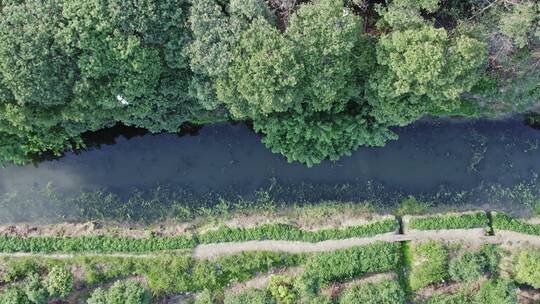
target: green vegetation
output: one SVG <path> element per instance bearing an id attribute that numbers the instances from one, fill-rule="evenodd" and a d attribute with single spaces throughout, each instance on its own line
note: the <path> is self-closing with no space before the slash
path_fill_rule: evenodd
<path id="1" fill-rule="evenodd" d="M 493 217 L 493 228 L 496 230 L 504 230 L 513 231 L 526 234 L 535 235 L 540 235 L 540 224 L 531 224 L 519 219 L 514 218 L 506 214 L 502 213 L 495 213 Z"/>
<path id="2" fill-rule="evenodd" d="M 415 244 L 411 248 L 411 267 L 409 275 L 409 282 L 410 288 L 414 291 L 433 283 L 441 282 L 447 278 L 448 274 L 448 251 L 442 244 L 432 241 L 427 241 L 427 242 Z"/>
<path id="3" fill-rule="evenodd" d="M 365 237 L 397 231 L 399 225 L 395 219 L 390 219 L 357 226 L 352 226 L 341 229 L 328 229 L 316 231 L 306 231 L 290 225 L 280 224 L 265 224 L 252 228 L 234 228 L 222 227 L 202 234 L 168 237 L 152 237 L 141 238 L 110 236 L 53 237 L 28 237 L 0 236 L 0 252 L 37 252 L 41 253 L 64 252 L 72 253 L 83 252 L 108 253 L 117 252 L 124 252 L 137 253 L 194 248 L 198 244 L 256 240 L 281 240 L 315 242 L 333 239 L 342 239 L 356 237 Z"/>
<path id="4" fill-rule="evenodd" d="M 429 216 L 415 217 L 411 218 L 407 226 L 408 229 L 425 230 L 459 229 L 484 228 L 488 228 L 488 219 L 486 213 L 482 211 L 478 211 L 480 212 L 456 214 L 446 214 Z"/>
<path id="5" fill-rule="evenodd" d="M 535 288 L 540 288 L 540 252 L 531 250 L 525 250 L 518 253 L 515 258 L 515 267 L 514 272 L 515 278 L 518 283 L 527 284 L 532 286 Z"/>
<path id="6" fill-rule="evenodd" d="M 395 281 L 384 280 L 383 282 L 361 284 L 350 287 L 343 291 L 340 298 L 339 303 L 343 304 L 354 303 L 377 304 L 402 304 L 406 303 L 406 296 L 400 285 Z"/>
<path id="7" fill-rule="evenodd" d="M 368 246 L 358 247 L 330 252 L 325 252 L 316 254 L 306 263 L 305 278 L 323 285 L 331 282 L 348 280 L 371 272 L 384 272 L 398 269 L 399 263 L 400 245 L 397 243 L 389 243 L 379 242 Z"/>
<path id="8" fill-rule="evenodd" d="M 109 127 L 117 123 L 145 128 L 153 132 L 177 132 L 183 123 L 206 123 L 230 119 L 251 121 L 267 147 L 293 161 L 311 166 L 326 159 L 335 160 L 362 146 L 381 146 L 396 137 L 389 127 L 406 125 L 425 115 L 457 115 L 475 117 L 528 110 L 539 98 L 538 47 L 540 33 L 538 4 L 532 0 L 511 2 L 412 0 L 375 1 L 365 0 L 345 1 L 315 0 L 303 3 L 256 0 L 147 0 L 130 3 L 119 0 L 68 1 L 6 0 L 0 6 L 0 162 L 28 163 L 34 156 L 46 153 L 58 155 L 65 151 L 84 147 L 83 133 Z"/>
<path id="9" fill-rule="evenodd" d="M 149 304 L 151 299 L 151 295 L 140 282 L 133 280 L 129 280 L 125 281 L 116 281 L 109 289 L 105 290 L 101 288 L 98 288 L 93 291 L 91 296 L 86 303 L 91 304 Z"/>

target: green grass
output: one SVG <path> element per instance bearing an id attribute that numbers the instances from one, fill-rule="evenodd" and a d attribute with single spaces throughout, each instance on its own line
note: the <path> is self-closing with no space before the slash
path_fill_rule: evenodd
<path id="1" fill-rule="evenodd" d="M 540 235 L 540 224 L 531 224 L 502 213 L 495 213 L 493 216 L 493 228 L 496 230 L 504 230 L 513 231 L 526 234 L 533 235 Z"/>
<path id="2" fill-rule="evenodd" d="M 454 229 L 487 228 L 489 223 L 487 215 L 484 211 L 462 214 L 446 214 L 423 217 L 415 218 L 411 218 L 407 226 L 408 229 L 423 230 L 431 230 Z"/>
<path id="3" fill-rule="evenodd" d="M 342 239 L 356 237 L 365 237 L 395 231 L 400 227 L 395 219 L 389 219 L 363 225 L 346 227 L 342 229 L 330 229 L 315 231 L 305 231 L 291 225 L 279 224 L 267 224 L 252 228 L 230 228 L 222 227 L 217 230 L 198 235 L 189 236 L 163 237 L 135 238 L 112 236 L 57 237 L 20 237 L 0 236 L 0 252 L 17 252 L 50 253 L 58 252 L 73 253 L 89 252 L 100 253 L 109 253 L 120 252 L 139 253 L 193 248 L 199 244 L 255 240 L 281 240 L 315 242 L 333 239 Z"/>

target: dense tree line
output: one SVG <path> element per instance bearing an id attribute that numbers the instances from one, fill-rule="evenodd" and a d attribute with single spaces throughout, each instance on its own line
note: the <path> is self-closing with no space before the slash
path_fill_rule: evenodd
<path id="1" fill-rule="evenodd" d="M 285 14 L 275 0 L 141 0 L 136 2 L 116 0 L 1 0 L 0 8 L 0 161 L 28 162 L 31 157 L 47 151 L 58 154 L 66 150 L 85 146 L 80 134 L 120 123 L 146 128 L 153 132 L 177 132 L 182 122 L 203 123 L 225 119 L 250 120 L 266 146 L 292 161 L 313 165 L 325 159 L 336 160 L 362 146 L 381 146 L 397 136 L 388 128 L 406 125 L 427 114 L 459 114 L 463 106 L 499 108 L 501 96 L 527 101 L 540 96 L 538 70 L 529 70 L 540 39 L 540 5 L 530 0 L 495 3 L 487 1 L 390 0 L 383 4 L 360 0 L 352 1 L 315 0 L 299 5 Z M 499 90 L 505 86 L 519 86 L 519 90 Z M 510 68 L 518 77 L 507 77 Z"/>

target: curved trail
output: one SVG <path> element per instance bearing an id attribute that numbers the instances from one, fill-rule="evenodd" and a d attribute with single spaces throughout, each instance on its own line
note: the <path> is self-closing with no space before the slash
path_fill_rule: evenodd
<path id="1" fill-rule="evenodd" d="M 462 240 L 468 242 L 492 242 L 495 237 L 491 236 L 486 236 L 483 228 L 475 229 L 462 229 L 427 231 L 411 231 L 404 234 L 384 234 L 371 237 L 361 238 L 354 238 L 335 240 L 329 240 L 316 243 L 312 243 L 295 241 L 277 241 L 273 240 L 257 241 L 235 242 L 208 244 L 203 244 L 196 247 L 194 251 L 193 256 L 198 259 L 211 259 L 226 255 L 230 255 L 246 251 L 267 251 L 297 253 L 304 253 L 330 251 L 371 244 L 378 241 L 393 242 L 399 242 L 417 240 Z"/>
<path id="2" fill-rule="evenodd" d="M 426 240 L 449 241 L 461 241 L 478 245 L 485 243 L 514 245 L 529 245 L 540 247 L 540 236 L 529 235 L 510 231 L 499 231 L 493 236 L 486 235 L 483 228 L 473 229 L 429 230 L 422 231 L 412 230 L 402 234 L 391 233 L 378 235 L 373 237 L 330 240 L 314 243 L 295 241 L 266 240 L 262 241 L 230 242 L 198 245 L 194 250 L 179 249 L 165 252 L 171 254 L 191 253 L 195 259 L 213 259 L 224 256 L 250 251 L 266 251 L 296 253 L 308 253 L 330 251 L 371 244 L 378 241 L 391 242 L 417 241 Z M 95 253 L 91 252 L 81 253 L 60 253 L 0 252 L 0 257 L 45 257 L 59 259 L 68 259 L 78 257 L 109 257 L 132 258 L 154 258 L 165 253 L 161 252 L 143 253 L 138 254 L 132 253 Z"/>

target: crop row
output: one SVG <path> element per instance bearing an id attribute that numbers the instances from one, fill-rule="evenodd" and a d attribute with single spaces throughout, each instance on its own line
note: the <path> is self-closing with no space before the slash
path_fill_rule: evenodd
<path id="1" fill-rule="evenodd" d="M 486 212 L 481 211 L 473 213 L 451 214 L 443 214 L 424 217 L 415 217 L 411 218 L 407 226 L 408 229 L 423 230 L 432 230 L 455 229 L 488 228 L 489 222 Z"/>
<path id="2" fill-rule="evenodd" d="M 203 234 L 190 236 L 160 237 L 138 238 L 111 236 L 56 237 L 34 237 L 0 236 L 0 252 L 27 252 L 42 253 L 65 252 L 73 253 L 84 252 L 109 253 L 116 252 L 126 252 L 137 253 L 167 250 L 188 249 L 193 248 L 199 244 L 255 240 L 281 240 L 314 242 L 332 239 L 342 239 L 354 237 L 366 237 L 395 231 L 400 227 L 395 219 L 389 219 L 362 225 L 349 227 L 341 229 L 328 229 L 316 231 L 303 230 L 291 225 L 279 224 L 267 224 L 252 228 L 229 228 L 223 227 Z"/>

